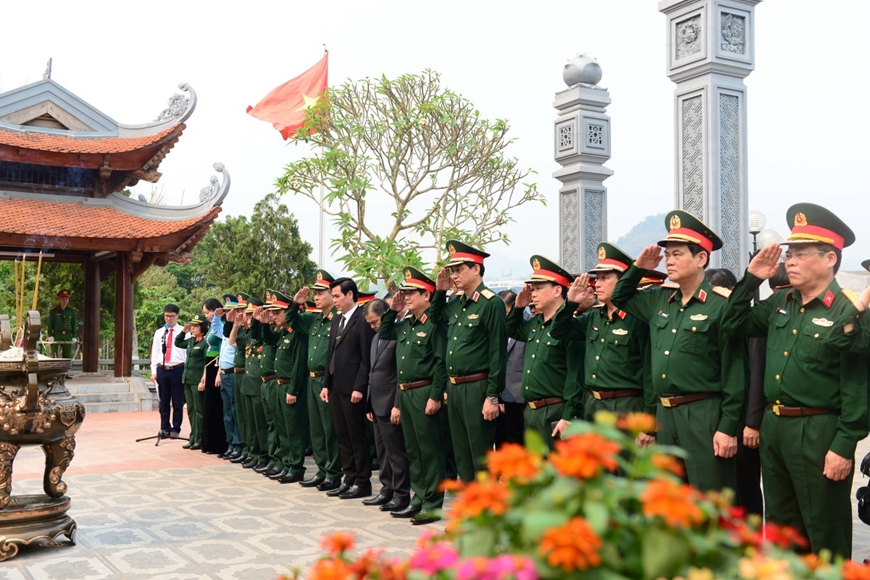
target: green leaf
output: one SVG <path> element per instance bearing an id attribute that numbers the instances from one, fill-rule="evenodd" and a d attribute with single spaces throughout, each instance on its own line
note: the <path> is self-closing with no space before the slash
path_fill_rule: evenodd
<path id="1" fill-rule="evenodd" d="M 654 580 L 661 577 L 670 578 L 678 574 L 684 567 L 690 563 L 690 552 L 688 544 L 685 539 L 670 531 L 659 528 L 651 528 L 645 532 L 641 541 L 641 549 L 643 569 L 643 579 Z"/>
<path id="2" fill-rule="evenodd" d="M 540 540 L 543 535 L 548 529 L 564 525 L 570 518 L 569 514 L 559 511 L 533 511 L 525 516 L 522 520 L 522 538 L 526 543 L 533 544 Z"/>

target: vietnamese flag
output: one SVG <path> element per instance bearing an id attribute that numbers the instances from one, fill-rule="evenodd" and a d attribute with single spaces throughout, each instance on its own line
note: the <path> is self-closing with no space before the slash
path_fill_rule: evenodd
<path id="1" fill-rule="evenodd" d="M 308 109 L 315 105 L 319 96 L 325 92 L 328 85 L 328 52 L 318 63 L 300 75 L 275 88 L 254 106 L 247 108 L 247 113 L 258 119 L 271 123 L 281 134 L 286 141 L 304 124 Z"/>

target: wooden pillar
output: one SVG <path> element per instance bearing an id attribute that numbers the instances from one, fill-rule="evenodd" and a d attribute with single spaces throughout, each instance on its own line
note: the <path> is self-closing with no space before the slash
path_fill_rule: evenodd
<path id="1" fill-rule="evenodd" d="M 100 271 L 99 262 L 90 259 L 84 263 L 85 277 L 85 301 L 83 318 L 82 371 L 88 373 L 94 373 L 98 371 L 100 336 L 100 308 L 101 298 Z"/>
<path id="2" fill-rule="evenodd" d="M 115 333 L 114 350 L 114 368 L 116 377 L 128 377 L 132 375 L 132 346 L 134 319 L 134 306 L 132 268 L 130 252 L 119 252 L 117 256 L 116 283 Z"/>

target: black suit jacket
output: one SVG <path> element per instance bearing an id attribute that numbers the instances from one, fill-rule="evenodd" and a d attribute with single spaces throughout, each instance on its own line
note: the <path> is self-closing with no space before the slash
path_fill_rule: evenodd
<path id="1" fill-rule="evenodd" d="M 343 315 L 333 317 L 329 338 L 329 349 L 326 366 L 327 370 L 324 381 L 324 386 L 331 391 L 345 395 L 349 395 L 354 391 L 358 391 L 366 395 L 370 368 L 370 354 L 371 344 L 374 332 L 364 318 L 362 307 L 357 307 L 346 324 L 340 339 L 337 338 L 339 323 Z M 329 372 L 334 357 L 334 374 Z"/>
<path id="2" fill-rule="evenodd" d="M 378 349 L 378 338 L 376 335 L 371 342 L 371 367 L 369 377 L 368 407 L 370 411 L 382 417 L 390 415 L 393 407 L 398 408 L 398 387 L 396 353 L 396 340 L 381 340 L 381 348 Z"/>

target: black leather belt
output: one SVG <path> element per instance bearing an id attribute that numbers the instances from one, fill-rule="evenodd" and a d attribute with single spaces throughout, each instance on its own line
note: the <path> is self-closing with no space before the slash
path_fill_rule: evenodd
<path id="1" fill-rule="evenodd" d="M 164 371 L 168 371 L 173 370 L 177 368 L 185 366 L 184 365 L 184 363 L 178 363 L 180 364 L 172 365 L 159 365 Z"/>

